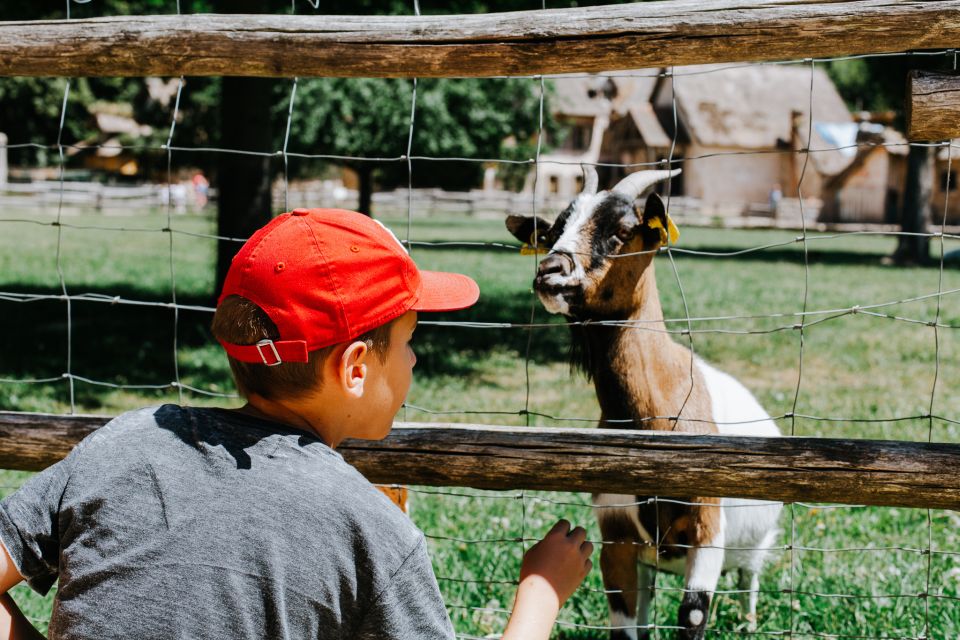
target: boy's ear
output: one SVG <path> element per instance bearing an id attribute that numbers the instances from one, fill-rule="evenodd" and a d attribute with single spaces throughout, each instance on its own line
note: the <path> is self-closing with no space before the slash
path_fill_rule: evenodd
<path id="1" fill-rule="evenodd" d="M 653 249 L 663 245 L 676 244 L 679 239 L 679 231 L 667 213 L 665 203 L 657 193 L 651 193 L 648 197 L 644 206 L 642 218 L 642 230 L 645 249 Z"/>
<path id="2" fill-rule="evenodd" d="M 335 365 L 337 369 L 337 379 L 342 390 L 349 395 L 358 398 L 362 397 L 367 373 L 367 368 L 364 362 L 370 347 L 363 341 L 354 341 L 348 345 L 342 354 L 336 361 Z"/>
<path id="3" fill-rule="evenodd" d="M 545 242 L 545 236 L 553 224 L 540 217 L 509 215 L 505 221 L 506 227 L 511 234 L 522 243 L 543 248 L 549 248 Z M 537 238 L 532 237 L 535 231 L 537 235 Z M 536 220 L 536 229 L 533 221 Z"/>

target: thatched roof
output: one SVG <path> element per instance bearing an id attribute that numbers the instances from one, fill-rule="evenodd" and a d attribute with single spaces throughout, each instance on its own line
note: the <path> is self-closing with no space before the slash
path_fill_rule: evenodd
<path id="1" fill-rule="evenodd" d="M 832 82 L 823 69 L 800 65 L 765 64 L 736 66 L 706 65 L 675 68 L 673 80 L 664 73 L 650 70 L 609 72 L 595 76 L 559 76 L 553 80 L 556 90 L 553 114 L 567 117 L 630 116 L 647 145 L 655 147 L 669 146 L 671 139 L 656 111 L 670 105 L 675 91 L 678 118 L 684 135 L 701 146 L 738 150 L 811 149 L 811 161 L 822 175 L 834 175 L 843 171 L 856 155 L 856 148 L 843 149 L 842 134 L 855 122 Z M 809 120 L 812 87 L 813 124 Z M 813 133 L 808 144 L 808 132 Z"/>
<path id="2" fill-rule="evenodd" d="M 558 76 L 552 79 L 555 89 L 555 96 L 553 109 L 554 115 L 585 117 L 607 115 L 612 112 L 625 113 L 631 106 L 649 102 L 657 80 L 657 72 L 650 70 L 640 71 L 613 71 L 591 76 L 578 75 Z"/>
<path id="3" fill-rule="evenodd" d="M 575 76 L 553 78 L 552 82 L 555 88 L 555 96 L 553 101 L 552 110 L 555 116 L 580 117 L 594 117 L 607 114 L 610 110 L 610 105 L 598 90 L 598 78 L 579 75 Z"/>
<path id="4" fill-rule="evenodd" d="M 795 144 L 806 148 L 808 133 L 811 129 L 808 117 L 812 106 L 814 124 L 809 148 L 813 151 L 826 150 L 811 154 L 811 159 L 821 173 L 831 175 L 842 171 L 850 162 L 852 155 L 832 150 L 839 145 L 825 139 L 820 133 L 830 128 L 821 125 L 851 123 L 853 118 L 829 77 L 820 67 L 813 70 L 804 65 L 768 65 L 738 66 L 707 65 L 676 68 L 673 88 L 677 102 L 678 116 L 691 139 L 704 146 L 750 150 L 769 150 Z M 670 78 L 664 78 L 659 81 L 654 98 L 657 104 L 670 103 Z"/>
<path id="5" fill-rule="evenodd" d="M 627 110 L 627 114 L 632 120 L 647 146 L 657 148 L 671 147 L 672 139 L 663 128 L 650 101 L 630 106 Z"/>
<path id="6" fill-rule="evenodd" d="M 960 166 L 960 144 L 960 139 L 952 139 L 949 146 L 945 146 L 939 149 L 937 153 L 937 161 L 949 162 L 954 166 Z"/>

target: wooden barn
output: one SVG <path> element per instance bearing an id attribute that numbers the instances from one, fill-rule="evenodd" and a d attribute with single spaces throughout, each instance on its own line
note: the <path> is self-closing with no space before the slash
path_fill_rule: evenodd
<path id="1" fill-rule="evenodd" d="M 907 148 L 904 137 L 884 123 L 870 122 L 867 114 L 852 115 L 824 70 L 807 65 L 750 65 L 677 67 L 672 79 L 666 70 L 620 71 L 596 76 L 556 77 L 553 117 L 567 128 L 567 134 L 551 152 L 542 154 L 537 192 L 570 197 L 579 190 L 582 163 L 597 163 L 602 186 L 609 186 L 630 171 L 666 166 L 667 157 L 685 170 L 671 185 L 672 194 L 686 197 L 702 214 L 715 216 L 764 215 L 794 215 L 801 188 L 808 220 L 881 223 L 895 219 L 901 198 Z M 791 211 L 782 205 L 793 201 Z M 810 148 L 809 156 L 798 152 Z"/>
<path id="2" fill-rule="evenodd" d="M 960 187 L 957 182 L 960 172 L 960 139 L 951 140 L 952 152 L 945 148 L 939 149 L 936 156 L 931 204 L 931 220 L 934 225 L 940 224 L 946 211 L 946 224 L 955 225 L 960 224 Z"/>
<path id="3" fill-rule="evenodd" d="M 659 80 L 651 98 L 654 110 L 669 137 L 674 137 L 674 99 L 676 103 L 676 147 L 673 157 L 682 159 L 683 178 L 673 192 L 700 200 L 702 212 L 709 215 L 741 215 L 760 205 L 776 205 L 777 194 L 787 198 L 799 198 L 798 185 L 802 176 L 802 197 L 815 201 L 821 197 L 824 181 L 847 168 L 855 154 L 840 148 L 824 135 L 829 126 L 853 124 L 853 118 L 833 84 L 824 71 L 803 66 L 781 65 L 751 65 L 730 67 L 704 66 L 676 68 L 674 80 L 665 76 Z M 810 148 L 809 161 L 796 150 Z M 808 212 L 818 214 L 818 207 L 810 206 Z"/>

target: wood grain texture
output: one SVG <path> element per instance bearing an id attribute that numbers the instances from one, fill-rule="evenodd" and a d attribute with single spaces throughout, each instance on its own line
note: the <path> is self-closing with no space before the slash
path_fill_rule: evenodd
<path id="1" fill-rule="evenodd" d="M 920 71 L 912 71 L 908 79 L 908 92 L 906 108 L 908 139 L 912 141 L 931 142 L 949 140 L 960 137 L 960 75 L 940 72 Z"/>
<path id="2" fill-rule="evenodd" d="M 529 428 L 439 424 L 398 423 L 388 438 L 380 442 L 346 441 L 338 451 L 373 482 L 436 486 L 454 486 L 501 490 L 552 490 L 671 496 L 723 496 L 781 500 L 952 509 L 960 509 L 960 445 L 885 441 L 812 438 L 769 438 L 673 434 L 618 430 Z M 0 412 L 0 468 L 39 470 L 64 457 L 75 443 L 110 419 L 103 416 L 72 416 Z"/>
<path id="3" fill-rule="evenodd" d="M 79 20 L 0 22 L 0 76 L 256 76 L 465 77 L 567 73 L 725 62 L 779 60 L 954 47 L 960 27 L 960 0 L 675 0 L 611 6 L 455 16 L 309 16 L 207 15 L 114 17 Z"/>

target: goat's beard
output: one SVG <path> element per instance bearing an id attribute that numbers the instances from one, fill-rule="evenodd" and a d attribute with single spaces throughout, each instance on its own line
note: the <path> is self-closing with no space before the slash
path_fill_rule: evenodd
<path id="1" fill-rule="evenodd" d="M 577 309 L 581 307 L 579 292 L 547 292 L 537 291 L 538 297 L 545 309 L 548 313 L 562 315 L 568 317 L 575 317 Z"/>

